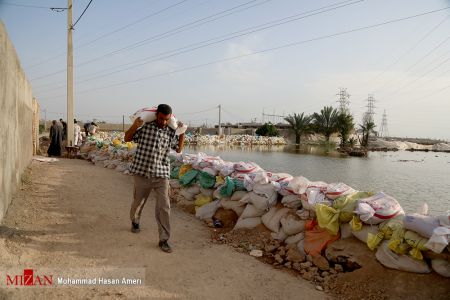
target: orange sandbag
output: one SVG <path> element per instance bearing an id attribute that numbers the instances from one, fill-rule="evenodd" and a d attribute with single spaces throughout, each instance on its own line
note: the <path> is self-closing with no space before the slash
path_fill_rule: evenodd
<path id="1" fill-rule="evenodd" d="M 306 223 L 305 227 L 306 231 L 305 230 L 304 247 L 305 253 L 309 254 L 313 256 L 316 255 L 320 255 L 326 248 L 329 244 L 339 239 L 340 237 L 339 233 L 336 235 L 332 235 L 328 230 L 321 228 L 318 224 L 316 220 L 311 220 Z"/>

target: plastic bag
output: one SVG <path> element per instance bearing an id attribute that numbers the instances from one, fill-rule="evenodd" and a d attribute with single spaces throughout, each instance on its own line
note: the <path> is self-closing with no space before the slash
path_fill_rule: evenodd
<path id="1" fill-rule="evenodd" d="M 260 210 L 256 209 L 254 205 L 250 204 L 247 204 L 241 216 L 241 218 L 246 219 L 244 218 L 261 217 L 265 212 L 265 210 Z"/>
<path id="2" fill-rule="evenodd" d="M 321 255 L 322 251 L 331 243 L 339 239 L 339 232 L 337 235 L 333 235 L 327 230 L 319 227 L 315 220 L 310 220 L 312 221 L 307 221 L 305 226 L 306 230 L 305 232 L 304 247 L 305 252 L 313 256 L 317 255 Z"/>
<path id="3" fill-rule="evenodd" d="M 177 167 L 174 167 L 170 174 L 170 179 L 178 179 L 179 177 L 179 169 L 181 168 Z"/>
<path id="4" fill-rule="evenodd" d="M 217 177 L 213 176 L 206 172 L 202 171 L 201 170 L 198 176 L 199 182 L 202 188 L 207 189 L 213 188 L 215 184 L 216 178 Z"/>
<path id="5" fill-rule="evenodd" d="M 259 210 L 266 210 L 271 207 L 276 203 L 277 199 L 277 193 L 272 194 L 272 198 L 266 198 L 268 197 L 261 196 L 253 192 L 250 192 L 247 197 L 239 200 L 243 202 L 247 201 L 252 204 Z"/>
<path id="6" fill-rule="evenodd" d="M 285 190 L 292 194 L 296 194 L 299 195 L 305 193 L 308 187 L 309 181 L 307 178 L 301 176 L 299 177 L 295 177 L 290 180 Z"/>
<path id="7" fill-rule="evenodd" d="M 379 230 L 376 235 L 370 233 L 368 234 L 367 243 L 369 249 L 373 251 L 384 239 L 390 240 L 388 245 L 390 249 L 398 253 L 404 251 L 396 248 L 402 243 L 405 231 L 403 227 L 403 223 L 401 219 L 391 219 L 380 225 Z"/>
<path id="8" fill-rule="evenodd" d="M 446 260 L 440 259 L 433 259 L 431 262 L 432 268 L 435 272 L 442 276 L 449 278 L 450 278 L 450 262 Z"/>
<path id="9" fill-rule="evenodd" d="M 410 230 L 416 232 L 425 237 L 430 238 L 432 235 L 434 229 L 440 226 L 438 217 L 423 215 L 414 213 L 405 215 L 404 221 L 404 225 L 405 229 Z"/>
<path id="10" fill-rule="evenodd" d="M 287 195 L 282 198 L 281 203 L 285 206 L 289 208 L 293 208 L 296 209 L 301 207 L 302 205 L 302 203 L 299 195 Z"/>
<path id="11" fill-rule="evenodd" d="M 336 199 L 341 196 L 352 194 L 356 192 L 355 190 L 344 183 L 332 183 L 327 186 L 325 194 L 326 194 L 327 198 L 332 199 Z"/>
<path id="12" fill-rule="evenodd" d="M 225 179 L 225 183 L 220 187 L 220 195 L 223 197 L 231 197 L 235 189 L 235 184 L 232 178 L 227 176 Z"/>
<path id="13" fill-rule="evenodd" d="M 144 122 L 151 122 L 156 120 L 156 117 L 157 107 L 153 107 L 151 108 L 144 108 L 140 109 L 137 111 L 132 115 L 130 117 L 131 122 L 134 122 L 136 118 L 140 117 Z M 174 115 L 172 114 L 170 119 L 169 122 L 168 126 L 175 130 L 178 128 L 178 122 Z"/>
<path id="14" fill-rule="evenodd" d="M 427 243 L 427 239 L 422 237 L 416 233 L 411 231 L 406 231 L 404 235 L 404 239 L 407 244 L 413 249 L 409 251 L 409 254 L 414 258 L 419 260 L 423 259 L 423 255 L 422 255 L 421 251 L 425 251 L 429 249 L 424 245 Z"/>
<path id="15" fill-rule="evenodd" d="M 304 232 L 300 232 L 300 233 L 293 235 L 290 236 L 285 239 L 285 243 L 288 244 L 296 244 L 305 238 L 305 234 Z"/>
<path id="16" fill-rule="evenodd" d="M 289 236 L 297 234 L 301 232 L 304 232 L 305 228 L 305 221 L 301 220 L 300 217 L 293 212 L 290 212 L 282 217 L 280 220 L 281 226 L 282 226 L 282 230 Z"/>
<path id="17" fill-rule="evenodd" d="M 233 201 L 238 201 L 242 199 L 246 194 L 247 196 L 247 192 L 245 191 L 236 191 L 232 194 L 231 199 Z"/>
<path id="18" fill-rule="evenodd" d="M 436 253 L 441 253 L 449 243 L 450 239 L 450 228 L 441 226 L 442 227 L 438 227 L 433 230 L 433 234 L 426 244 L 424 246 Z"/>
<path id="19" fill-rule="evenodd" d="M 288 208 L 286 208 L 272 207 L 268 212 L 261 217 L 263 224 L 270 230 L 277 233 L 280 229 L 280 221 L 282 217 L 290 211 Z"/>
<path id="20" fill-rule="evenodd" d="M 196 207 L 200 207 L 212 201 L 212 197 L 209 197 L 202 194 L 199 194 L 196 198 L 194 202 L 194 203 Z"/>
<path id="21" fill-rule="evenodd" d="M 239 218 L 233 230 L 240 229 L 252 229 L 256 227 L 260 224 L 261 224 L 261 217 L 256 217 L 254 218 L 249 218 L 243 219 Z M 237 203 L 234 201 L 233 201 L 233 202 Z"/>
<path id="22" fill-rule="evenodd" d="M 180 178 L 189 171 L 193 169 L 192 167 L 193 166 L 189 164 L 185 164 L 181 166 L 180 166 L 178 175 L 179 177 Z"/>

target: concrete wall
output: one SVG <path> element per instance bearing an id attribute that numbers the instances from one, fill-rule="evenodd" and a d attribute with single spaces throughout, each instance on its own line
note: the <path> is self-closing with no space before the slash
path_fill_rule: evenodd
<path id="1" fill-rule="evenodd" d="M 32 158 L 33 150 L 32 123 L 33 117 L 33 100 L 31 86 L 27 79 L 22 69 L 14 47 L 7 34 L 4 24 L 0 21 L 0 185 L 0 220 L 3 219 L 12 198 L 13 194 L 20 183 L 23 172 L 29 164 Z"/>

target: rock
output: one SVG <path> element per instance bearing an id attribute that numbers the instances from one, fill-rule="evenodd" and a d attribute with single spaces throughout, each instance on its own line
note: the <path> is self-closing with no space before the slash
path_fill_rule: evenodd
<path id="1" fill-rule="evenodd" d="M 322 276 L 316 275 L 314 278 L 316 282 L 323 282 L 324 280 L 324 278 L 320 277 Z"/>
<path id="2" fill-rule="evenodd" d="M 369 250 L 367 246 L 361 243 L 355 239 L 342 239 L 344 240 L 339 240 L 333 243 L 326 249 L 325 254 L 328 260 L 333 263 L 341 265 L 344 269 L 348 271 L 352 271 L 360 268 L 365 263 L 371 264 L 373 261 L 373 253 Z"/>
<path id="3" fill-rule="evenodd" d="M 330 276 L 330 273 L 325 271 L 321 273 L 322 278 L 323 277 L 327 277 Z"/>
<path id="4" fill-rule="evenodd" d="M 311 281 L 314 279 L 315 274 L 311 272 L 307 272 L 303 274 L 302 277 L 302 278 L 306 280 Z"/>
<path id="5" fill-rule="evenodd" d="M 339 273 L 344 272 L 343 266 L 339 264 L 335 264 L 334 269 L 335 271 Z"/>
<path id="6" fill-rule="evenodd" d="M 278 247 L 277 245 L 273 244 L 266 244 L 264 250 L 267 252 L 271 253 L 275 251 Z"/>
<path id="7" fill-rule="evenodd" d="M 323 287 L 321 286 L 316 286 L 315 288 L 320 291 L 323 291 Z"/>
<path id="8" fill-rule="evenodd" d="M 311 262 L 307 261 L 309 262 L 300 263 L 300 267 L 303 269 L 306 269 L 311 267 L 312 266 Z"/>
<path id="9" fill-rule="evenodd" d="M 312 256 L 311 255 L 307 255 L 306 258 L 306 259 L 308 262 L 312 262 L 313 260 Z"/>
<path id="10" fill-rule="evenodd" d="M 284 260 L 283 259 L 279 254 L 277 254 L 274 256 L 275 262 L 276 260 L 279 264 L 283 263 Z"/>
<path id="11" fill-rule="evenodd" d="M 286 258 L 286 260 L 297 263 L 301 263 L 305 261 L 306 259 L 306 257 L 302 254 L 295 248 L 290 248 L 287 253 Z"/>
<path id="12" fill-rule="evenodd" d="M 318 255 L 313 257 L 313 264 L 319 268 L 320 270 L 325 271 L 329 270 L 330 268 L 328 260 L 324 257 L 320 255 Z"/>
<path id="13" fill-rule="evenodd" d="M 262 257 L 263 255 L 263 254 L 262 250 L 257 250 L 255 249 L 250 251 L 250 255 L 254 257 Z"/>
<path id="14" fill-rule="evenodd" d="M 334 269 L 330 269 L 329 271 L 331 275 L 337 274 L 337 271 Z"/>
<path id="15" fill-rule="evenodd" d="M 285 256 L 286 254 L 284 247 L 282 249 L 280 246 L 278 254 L 281 256 Z"/>
<path id="16" fill-rule="evenodd" d="M 287 262 L 283 265 L 286 267 L 290 269 L 292 268 L 292 264 L 291 266 L 292 263 L 291 262 Z"/>
<path id="17" fill-rule="evenodd" d="M 310 267 L 308 270 L 308 272 L 311 272 L 315 274 L 318 273 L 318 268 L 316 267 Z"/>

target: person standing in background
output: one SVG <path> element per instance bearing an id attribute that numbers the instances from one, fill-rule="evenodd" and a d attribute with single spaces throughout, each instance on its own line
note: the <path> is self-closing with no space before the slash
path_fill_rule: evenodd
<path id="1" fill-rule="evenodd" d="M 78 120 L 74 119 L 74 146 L 78 146 L 81 141 L 82 141 L 81 128 L 77 123 L 77 121 Z"/>
<path id="2" fill-rule="evenodd" d="M 64 119 L 60 118 L 60 121 L 62 125 L 63 129 L 63 141 L 67 140 L 67 123 L 62 120 Z"/>
<path id="3" fill-rule="evenodd" d="M 63 129 L 62 125 L 55 120 L 53 120 L 50 128 L 50 132 L 49 136 L 50 140 L 51 141 L 47 152 L 49 157 L 54 156 L 61 156 L 62 152 L 63 138 Z"/>

